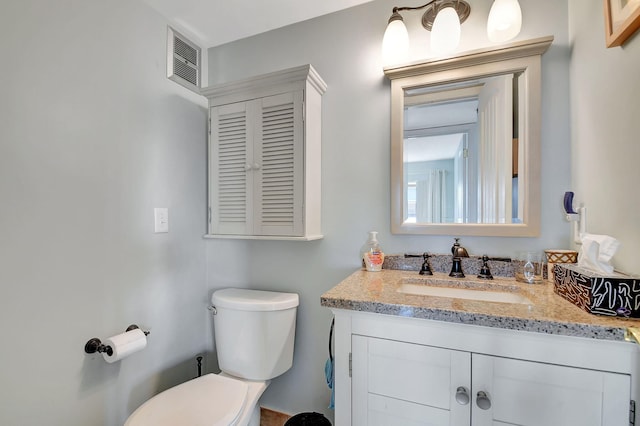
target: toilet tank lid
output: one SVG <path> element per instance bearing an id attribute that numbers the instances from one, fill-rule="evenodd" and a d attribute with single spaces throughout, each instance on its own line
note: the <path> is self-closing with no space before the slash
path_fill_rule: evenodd
<path id="1" fill-rule="evenodd" d="M 299 298 L 298 294 L 256 290 L 233 288 L 226 288 L 214 292 L 212 296 L 212 304 L 217 307 L 221 307 L 249 311 L 275 311 L 293 308 L 299 306 Z"/>

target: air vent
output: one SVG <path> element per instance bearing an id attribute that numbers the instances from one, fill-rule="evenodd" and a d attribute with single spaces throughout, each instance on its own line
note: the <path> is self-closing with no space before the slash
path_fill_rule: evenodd
<path id="1" fill-rule="evenodd" d="M 201 49 L 182 35 L 170 27 L 168 27 L 167 58 L 167 77 L 172 80 L 188 88 L 197 92 L 199 92 L 201 72 Z"/>

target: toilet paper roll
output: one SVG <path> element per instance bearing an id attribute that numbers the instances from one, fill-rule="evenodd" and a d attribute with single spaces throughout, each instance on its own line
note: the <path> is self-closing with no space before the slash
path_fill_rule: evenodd
<path id="1" fill-rule="evenodd" d="M 133 330 L 117 335 L 110 337 L 103 342 L 105 346 L 110 346 L 112 349 L 112 355 L 108 355 L 105 351 L 102 355 L 105 361 L 111 363 L 121 360 L 121 359 L 145 348 L 147 343 L 146 336 L 142 330 L 138 329 L 133 329 Z"/>

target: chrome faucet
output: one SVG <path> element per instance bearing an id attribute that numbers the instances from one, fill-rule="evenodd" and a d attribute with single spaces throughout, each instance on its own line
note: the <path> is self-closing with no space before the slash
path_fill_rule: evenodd
<path id="1" fill-rule="evenodd" d="M 462 269 L 461 257 L 469 257 L 467 250 L 459 244 L 459 238 L 455 238 L 455 242 L 451 249 L 452 255 L 452 267 L 449 276 L 457 278 L 464 278 L 465 276 Z"/>

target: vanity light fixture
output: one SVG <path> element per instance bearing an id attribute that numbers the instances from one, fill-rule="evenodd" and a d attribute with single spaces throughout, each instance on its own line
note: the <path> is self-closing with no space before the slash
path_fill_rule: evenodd
<path id="1" fill-rule="evenodd" d="M 518 35 L 521 29 L 522 19 L 522 14 L 518 0 L 495 0 L 491 8 L 488 19 L 487 28 L 488 39 L 493 42 L 504 42 L 512 39 Z"/>
<path id="2" fill-rule="evenodd" d="M 409 48 L 409 37 L 400 12 L 426 9 L 422 16 L 422 25 L 426 30 L 431 31 L 431 50 L 437 54 L 445 54 L 453 52 L 459 44 L 461 30 L 460 25 L 469 17 L 472 8 L 465 0 L 432 0 L 422 6 L 412 7 L 394 7 L 383 38 L 382 57 L 385 66 L 400 64 L 407 60 Z M 489 39 L 493 42 L 504 42 L 517 36 L 520 31 L 522 19 L 520 6 L 517 0 L 494 0 L 489 16 L 487 26 L 487 32 Z"/>
<path id="3" fill-rule="evenodd" d="M 436 15 L 432 26 L 430 43 L 432 51 L 437 54 L 446 54 L 454 51 L 459 46 L 461 30 L 461 19 L 453 5 L 443 5 L 442 9 Z"/>

